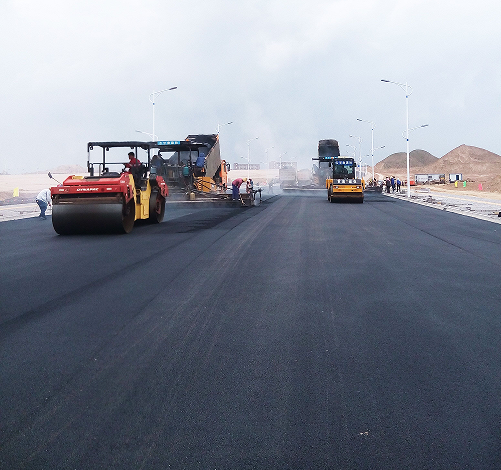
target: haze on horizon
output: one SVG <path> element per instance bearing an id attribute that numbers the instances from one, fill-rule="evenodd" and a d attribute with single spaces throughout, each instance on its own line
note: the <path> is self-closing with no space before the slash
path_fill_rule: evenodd
<path id="1" fill-rule="evenodd" d="M 251 162 L 266 164 L 266 148 L 270 160 L 297 160 L 299 167 L 310 168 L 319 139 L 336 138 L 343 154 L 350 154 L 359 141 L 349 135 L 361 136 L 363 161 L 370 164 L 371 125 L 357 120 L 375 121 L 374 147 L 386 146 L 375 153 L 375 163 L 393 153 L 405 151 L 405 92 L 397 85 L 380 82 L 385 79 L 412 85 L 412 94 L 409 99 L 409 126 L 430 125 L 410 133 L 410 149 L 424 149 L 438 158 L 463 143 L 501 154 L 501 143 L 496 132 L 501 126 L 501 89 L 499 55 L 501 36 L 498 21 L 501 5 L 496 1 L 358 0 L 326 1 L 266 0 L 241 3 L 227 0 L 193 1 L 149 0 L 139 3 L 128 0 L 53 1 L 7 0 L 0 9 L 0 56 L 3 72 L 0 93 L 2 147 L 0 153 L 0 172 L 19 173 L 77 164 L 85 166 L 87 141 L 151 140 L 136 130 L 152 133 L 152 105 L 148 98 L 151 92 L 177 86 L 177 90 L 165 92 L 155 99 L 155 132 L 161 140 L 182 140 L 189 134 L 217 132 L 218 124 L 233 123 L 221 127 L 221 156 L 231 163 L 247 161 L 249 139 Z"/>

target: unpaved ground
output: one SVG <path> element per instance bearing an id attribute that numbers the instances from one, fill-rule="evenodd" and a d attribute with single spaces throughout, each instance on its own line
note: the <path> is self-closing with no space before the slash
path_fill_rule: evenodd
<path id="1" fill-rule="evenodd" d="M 41 174 L 7 175 L 0 175 L 0 205 L 5 204 L 19 204 L 33 202 L 35 197 L 42 189 L 49 188 L 58 184 L 55 180 L 48 177 L 47 173 Z M 70 174 L 53 174 L 53 177 L 60 182 L 64 181 Z M 13 197 L 14 188 L 19 188 L 19 197 Z"/>
<path id="2" fill-rule="evenodd" d="M 445 190 L 433 190 L 429 187 L 419 187 L 417 189 L 412 187 L 410 202 L 428 206 L 433 208 L 483 220 L 487 220 L 496 223 L 501 224 L 501 195 L 497 193 L 484 193 L 480 198 L 477 193 L 471 191 L 457 192 Z M 390 197 L 394 197 L 408 200 L 406 196 L 406 191 L 404 190 L 400 193 L 383 194 Z"/>
<path id="3" fill-rule="evenodd" d="M 420 188 L 424 189 L 428 189 L 432 192 L 437 193 L 443 193 L 453 195 L 466 195 L 490 199 L 501 200 L 501 192 L 488 191 L 484 190 L 475 189 L 470 185 L 464 188 L 461 182 L 456 189 L 455 184 L 435 185 L 424 185 Z"/>

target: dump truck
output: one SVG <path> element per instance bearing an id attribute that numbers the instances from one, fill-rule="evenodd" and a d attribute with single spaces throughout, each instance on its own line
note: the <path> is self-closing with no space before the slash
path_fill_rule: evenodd
<path id="1" fill-rule="evenodd" d="M 327 169 L 329 174 L 325 181 L 325 186 L 328 192 L 328 202 L 345 201 L 350 201 L 363 203 L 364 197 L 364 180 L 356 178 L 356 162 L 354 158 L 340 156 L 338 141 L 331 139 L 325 140 L 320 140 L 318 146 L 318 157 L 312 160 L 319 160 L 319 168 L 323 169 L 323 174 L 327 174 Z"/>
<path id="2" fill-rule="evenodd" d="M 129 142 L 88 142 L 87 147 L 88 158 L 87 165 L 89 176 L 70 176 L 59 185 L 50 189 L 53 208 L 52 221 L 55 231 L 61 235 L 81 233 L 128 233 L 133 229 L 135 221 L 144 220 L 157 224 L 163 220 L 165 209 L 165 199 L 169 194 L 168 186 L 162 177 L 156 174 L 155 168 L 151 167 L 151 150 L 157 147 L 157 143 L 149 142 L 127 141 Z M 132 150 L 139 161 L 132 165 L 126 161 L 128 151 Z M 91 151 L 100 147 L 102 154 L 98 161 L 91 159 Z M 113 158 L 109 154 L 111 149 L 117 149 Z"/>

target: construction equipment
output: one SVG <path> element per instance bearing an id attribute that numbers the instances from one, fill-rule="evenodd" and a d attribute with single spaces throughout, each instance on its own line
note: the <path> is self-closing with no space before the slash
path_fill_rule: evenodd
<path id="1" fill-rule="evenodd" d="M 136 220 L 147 220 L 156 224 L 163 220 L 165 209 L 165 199 L 169 194 L 167 185 L 162 177 L 156 174 L 156 168 L 151 166 L 150 150 L 158 145 L 152 142 L 89 142 L 87 146 L 88 158 L 87 167 L 90 176 L 70 176 L 59 186 L 50 188 L 53 206 L 52 219 L 54 230 L 60 234 L 91 233 L 130 233 Z M 125 149 L 135 150 L 134 156 L 145 163 L 124 163 Z M 91 152 L 96 147 L 102 148 L 102 159 L 98 161 L 91 161 Z M 114 158 L 107 155 L 110 149 L 124 149 Z M 109 171 L 112 166 L 119 167 L 116 171 Z M 142 155 L 138 155 L 138 150 L 142 150 Z"/>
<path id="2" fill-rule="evenodd" d="M 319 160 L 319 168 L 330 168 L 331 172 L 331 177 L 326 178 L 325 185 L 328 191 L 328 198 L 329 202 L 344 201 L 350 201 L 363 203 L 364 197 L 363 191 L 364 185 L 364 180 L 356 178 L 356 162 L 354 158 L 340 156 L 338 141 L 331 139 L 319 141 L 318 150 L 318 157 L 312 160 Z"/>
<path id="3" fill-rule="evenodd" d="M 227 186 L 227 174 L 230 166 L 220 156 L 219 136 L 215 134 L 203 135 L 190 135 L 183 141 L 160 141 L 155 143 L 159 153 L 153 157 L 153 164 L 157 169 L 157 174 L 162 175 L 170 188 L 176 191 L 190 194 L 194 193 L 203 197 L 232 197 L 226 194 Z M 170 153 L 170 157 L 162 157 L 166 153 Z"/>
<path id="4" fill-rule="evenodd" d="M 284 190 L 297 189 L 298 184 L 297 181 L 297 171 L 295 162 L 280 162 L 279 175 L 280 187 Z"/>

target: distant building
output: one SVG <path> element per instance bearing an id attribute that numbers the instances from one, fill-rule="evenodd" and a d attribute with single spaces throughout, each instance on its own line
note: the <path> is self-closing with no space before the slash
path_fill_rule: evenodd
<path id="1" fill-rule="evenodd" d="M 291 168 L 293 168 L 297 170 L 297 162 L 284 161 L 280 162 L 275 161 L 271 161 L 269 164 L 269 169 Z"/>
<path id="2" fill-rule="evenodd" d="M 245 163 L 246 164 L 238 163 L 234 163 L 232 167 L 232 169 L 237 170 L 260 170 L 260 164 L 255 164 L 251 163 L 249 169 L 249 164 Z"/>
<path id="3" fill-rule="evenodd" d="M 415 183 L 418 184 L 430 184 L 445 183 L 445 174 L 416 174 L 415 177 Z"/>
<path id="4" fill-rule="evenodd" d="M 461 181 L 463 180 L 463 176 L 462 173 L 450 173 L 449 176 L 449 182 Z"/>

